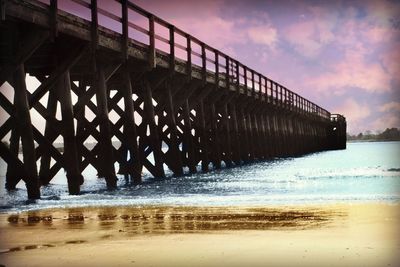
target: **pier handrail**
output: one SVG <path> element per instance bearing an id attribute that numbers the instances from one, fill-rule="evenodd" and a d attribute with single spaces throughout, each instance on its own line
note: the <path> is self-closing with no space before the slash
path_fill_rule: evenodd
<path id="1" fill-rule="evenodd" d="M 346 121 L 345 117 L 340 114 L 331 114 L 330 120 L 333 122 L 346 122 Z"/>
<path id="2" fill-rule="evenodd" d="M 90 21 L 92 25 L 92 44 L 97 47 L 98 38 L 99 14 L 121 24 L 123 54 L 127 59 L 128 53 L 128 42 L 138 43 L 149 48 L 149 63 L 151 67 L 156 67 L 156 53 L 167 53 L 169 57 L 169 68 L 174 71 L 176 58 L 186 61 L 186 74 L 191 75 L 193 66 L 201 67 L 202 71 L 202 77 L 204 81 L 208 72 L 213 72 L 217 84 L 224 79 L 226 87 L 234 86 L 235 90 L 240 90 L 243 86 L 246 93 L 264 99 L 267 103 L 280 108 L 284 108 L 297 113 L 304 114 L 325 120 L 333 120 L 330 112 L 264 75 L 248 67 L 244 64 L 203 42 L 197 38 L 142 8 L 128 0 L 113 0 L 106 3 L 116 3 L 120 5 L 121 16 L 115 14 L 98 6 L 97 0 L 69 0 L 69 2 L 77 4 L 82 7 L 89 9 L 91 13 Z M 79 16 L 83 19 L 88 20 L 68 10 L 59 8 L 57 0 L 38 0 L 49 5 L 55 33 L 57 25 L 57 9 Z M 129 19 L 130 14 L 140 16 L 145 19 L 148 30 Z M 130 31 L 147 36 L 147 40 L 129 35 Z M 176 52 L 176 48 L 181 53 L 186 54 L 186 58 L 179 57 Z M 161 28 L 168 32 L 167 36 L 163 36 Z M 179 38 L 185 42 L 181 43 L 175 41 Z M 167 49 L 162 49 L 162 44 L 167 45 Z M 101 25 L 113 31 L 116 29 Z"/>

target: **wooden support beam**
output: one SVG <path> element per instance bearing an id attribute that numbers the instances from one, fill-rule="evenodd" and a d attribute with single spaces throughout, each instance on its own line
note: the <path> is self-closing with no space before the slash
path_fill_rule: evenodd
<path id="1" fill-rule="evenodd" d="M 17 159 L 18 159 L 19 150 L 20 146 L 20 136 L 19 129 L 16 124 L 12 129 L 11 133 L 9 149 L 11 155 L 14 160 L 10 160 L 7 165 L 6 180 L 5 188 L 8 190 L 15 190 L 17 184 L 22 178 L 25 173 L 18 167 L 19 163 Z M 14 103 L 15 101 L 15 96 L 14 98 Z"/>
<path id="2" fill-rule="evenodd" d="M 17 69 L 17 67 L 24 63 L 40 46 L 48 37 L 49 35 L 48 31 L 34 29 L 30 31 L 25 35 L 23 40 L 20 40 L 20 44 L 24 44 L 17 48 L 16 54 L 13 57 L 13 62 L 10 62 L 0 69 L 0 86 L 2 86 L 5 81 L 12 79 L 12 75 Z"/>
<path id="3" fill-rule="evenodd" d="M 228 117 L 228 106 L 226 102 L 222 107 L 222 122 L 225 134 L 224 151 L 225 151 L 224 160 L 227 168 L 228 167 L 232 167 L 232 153 L 231 142 L 231 138 L 230 121 Z"/>
<path id="4" fill-rule="evenodd" d="M 84 112 L 84 108 L 89 102 L 91 98 L 95 95 L 96 91 L 96 86 L 92 86 L 86 91 L 85 89 L 85 94 L 80 95 L 77 102 L 74 106 L 74 114 L 79 117 L 81 112 Z M 110 78 L 116 73 L 121 66 L 121 62 L 115 62 L 108 64 L 108 65 L 104 70 L 105 82 L 107 83 Z M 74 87 L 74 84 L 71 85 Z"/>
<path id="5" fill-rule="evenodd" d="M 57 86 L 61 108 L 62 120 L 64 125 L 62 133 L 64 141 L 64 161 L 68 184 L 69 193 L 72 195 L 80 194 L 80 185 L 83 184 L 83 177 L 80 172 L 78 155 L 75 134 L 73 117 L 73 109 L 71 97 L 71 83 L 70 78 L 69 71 L 66 71 L 61 77 L 59 81 Z"/>
<path id="6" fill-rule="evenodd" d="M 151 145 L 151 148 L 153 152 L 155 164 L 155 171 L 156 171 L 153 175 L 157 178 L 165 178 L 165 174 L 163 166 L 164 161 L 163 160 L 163 154 L 161 148 L 161 142 L 155 120 L 155 115 L 153 103 L 152 92 L 149 81 L 145 80 L 144 79 L 143 84 L 144 96 L 143 94 L 144 102 L 144 110 L 146 115 L 144 119 L 145 119 L 150 129 L 150 135 L 149 137 Z"/>
<path id="7" fill-rule="evenodd" d="M 201 75 L 203 84 L 207 83 L 206 82 L 207 73 L 207 69 L 206 64 L 207 66 L 207 57 L 205 48 L 205 44 L 203 43 L 201 43 L 201 51 L 202 67 L 202 73 Z"/>
<path id="8" fill-rule="evenodd" d="M 212 160 L 214 168 L 219 169 L 221 168 L 221 161 L 220 144 L 220 140 L 217 125 L 217 117 L 215 103 L 211 103 L 210 106 L 210 118 L 211 126 L 212 138 L 213 156 Z"/>
<path id="9" fill-rule="evenodd" d="M 29 106 L 32 107 L 41 99 L 52 86 L 54 86 L 60 76 L 78 61 L 87 49 L 86 45 L 76 43 L 76 48 L 72 49 L 69 55 L 66 55 L 62 62 L 59 63 L 57 67 L 50 75 L 33 93 L 31 97 L 29 102 Z"/>
<path id="10" fill-rule="evenodd" d="M 187 162 L 189 169 L 190 173 L 196 173 L 197 171 L 195 161 L 196 161 L 195 156 L 196 158 L 193 142 L 192 127 L 191 121 L 190 118 L 190 111 L 188 99 L 187 98 L 184 102 L 183 106 L 184 128 L 184 134 L 185 138 L 184 143 L 185 150 L 187 157 Z"/>
<path id="11" fill-rule="evenodd" d="M 239 106 L 237 110 L 238 116 L 238 126 L 240 134 L 241 142 L 242 142 L 240 146 L 241 150 L 241 159 L 244 163 L 248 163 L 249 161 L 249 144 L 247 127 L 246 120 L 245 112 L 243 107 Z"/>
<path id="12" fill-rule="evenodd" d="M 156 58 L 155 39 L 155 30 L 154 15 L 150 15 L 149 20 L 149 54 L 148 56 L 149 68 L 152 69 L 156 67 Z"/>
<path id="13" fill-rule="evenodd" d="M 117 180 L 114 167 L 114 161 L 113 148 L 111 140 L 111 135 L 110 122 L 108 116 L 109 112 L 107 102 L 107 89 L 104 70 L 102 64 L 97 64 L 96 68 L 97 72 L 95 76 L 94 74 L 95 79 L 92 84 L 96 84 L 97 93 L 96 91 L 97 109 L 97 117 L 99 121 L 100 129 L 100 140 L 98 140 L 101 147 L 100 153 L 98 156 L 100 170 L 98 170 L 100 176 L 105 178 L 107 185 L 107 189 L 115 189 L 117 185 Z"/>
<path id="14" fill-rule="evenodd" d="M 171 84 L 169 82 L 167 85 L 166 92 L 167 110 L 166 108 L 167 116 L 167 124 L 169 128 L 170 132 L 170 136 L 171 146 L 169 149 L 171 151 L 169 155 L 173 164 L 173 168 L 172 170 L 176 176 L 183 175 L 183 168 L 181 152 L 179 149 L 178 136 L 176 121 L 176 115 L 174 107 Z"/>
<path id="15" fill-rule="evenodd" d="M 85 118 L 85 109 L 84 109 L 78 114 L 75 113 L 75 105 L 74 108 L 74 114 L 77 121 L 77 124 L 76 139 L 78 147 L 77 147 L 79 163 L 80 163 L 80 173 L 84 170 L 82 161 L 85 138 L 84 135 L 85 129 L 84 122 L 83 122 Z M 79 90 L 73 91 L 77 94 L 78 98 L 78 102 L 82 95 L 85 95 L 86 91 L 87 83 L 85 79 L 82 79 L 79 83 L 79 88 L 76 88 Z M 74 87 L 74 85 L 72 82 L 72 87 Z"/>
<path id="16" fill-rule="evenodd" d="M 58 22 L 57 18 L 58 12 L 58 1 L 56 0 L 50 0 L 50 7 L 49 5 L 50 10 L 49 14 L 50 16 L 51 34 L 51 38 L 54 42 L 55 39 L 58 35 Z"/>
<path id="17" fill-rule="evenodd" d="M 186 67 L 187 75 L 187 79 L 190 80 L 192 79 L 192 55 L 191 40 L 191 36 L 187 34 L 186 36 L 187 44 L 187 63 Z"/>
<path id="18" fill-rule="evenodd" d="M 139 147 L 137 141 L 137 131 L 135 122 L 133 101 L 132 96 L 132 86 L 127 62 L 124 67 L 124 75 L 125 85 L 123 89 L 123 93 L 125 109 L 124 114 L 125 118 L 124 131 L 124 143 L 126 143 L 130 156 L 130 160 L 127 167 L 128 168 L 128 172 L 131 176 L 134 182 L 135 183 L 139 183 L 143 180 L 141 176 L 143 165 L 142 160 L 139 151 Z"/>
<path id="19" fill-rule="evenodd" d="M 239 130 L 239 125 L 237 115 L 236 104 L 232 101 L 229 105 L 230 112 L 232 121 L 233 131 L 232 129 L 233 145 L 233 153 L 232 158 L 234 162 L 237 166 L 241 164 L 241 145 L 242 141 L 241 134 Z"/>
<path id="20" fill-rule="evenodd" d="M 251 161 L 255 160 L 255 148 L 256 144 L 255 141 L 254 130 L 252 121 L 251 117 L 252 117 L 250 112 L 247 111 L 245 115 L 246 119 L 247 128 L 248 134 L 248 141 L 249 147 L 248 145 L 249 151 L 248 149 L 249 154 L 249 158 Z"/>
<path id="21" fill-rule="evenodd" d="M 97 0 L 91 0 L 90 9 L 91 7 L 91 42 L 92 54 L 93 52 L 94 54 L 98 47 L 99 38 L 98 31 L 98 15 Z"/>
<path id="22" fill-rule="evenodd" d="M 52 177 L 49 176 L 50 168 L 50 164 L 51 158 L 49 154 L 47 153 L 43 153 L 41 157 L 40 165 L 39 178 L 42 185 L 45 185 L 45 181 L 50 181 Z M 57 102 L 58 93 L 55 87 L 53 90 L 49 90 L 49 94 L 48 98 L 47 109 L 49 116 L 53 117 L 54 118 L 56 116 Z M 52 125 L 53 120 L 46 120 L 45 130 L 44 135 L 46 139 L 50 140 L 54 140 L 56 136 L 55 128 L 56 129 L 55 125 Z"/>
<path id="23" fill-rule="evenodd" d="M 6 15 L 6 0 L 0 0 L 0 19 L 1 21 L 5 21 Z"/>
<path id="24" fill-rule="evenodd" d="M 14 183 L 18 183 L 20 179 L 18 178 L 23 177 L 23 180 L 24 178 L 29 176 L 27 171 L 24 165 L 16 155 L 11 151 L 9 149 L 5 143 L 1 142 L 0 143 L 0 156 L 7 164 L 8 165 L 12 165 L 16 167 L 18 171 L 17 180 L 13 180 L 11 181 L 12 185 L 8 185 L 7 184 L 10 180 L 6 180 L 6 185 L 6 189 L 12 190 L 16 188 L 15 187 Z M 9 189 L 9 186 L 12 187 Z"/>
<path id="25" fill-rule="evenodd" d="M 175 104 L 174 102 L 175 108 L 177 108 L 185 104 L 185 100 L 186 102 L 190 97 L 192 95 L 196 92 L 195 91 L 202 87 L 201 83 L 200 83 L 197 81 L 192 81 L 188 83 L 187 82 L 186 86 L 182 87 L 183 91 L 179 96 L 175 98 Z"/>
<path id="26" fill-rule="evenodd" d="M 128 57 L 129 38 L 128 23 L 128 0 L 123 0 L 121 1 L 121 5 L 122 11 L 121 9 L 122 19 L 122 36 L 121 40 L 122 54 L 122 59 L 127 61 Z"/>
<path id="27" fill-rule="evenodd" d="M 170 24 L 169 31 L 169 35 L 170 53 L 169 68 L 171 73 L 174 73 L 175 71 L 175 26 L 171 25 Z"/>
<path id="28" fill-rule="evenodd" d="M 256 159 L 260 160 L 260 150 L 261 146 L 259 129 L 258 120 L 256 112 L 253 112 L 250 119 L 252 120 L 253 130 L 253 147 L 254 155 Z M 253 92 L 254 94 L 254 91 Z M 253 96 L 254 98 L 254 95 Z"/>
<path id="29" fill-rule="evenodd" d="M 267 120 L 265 114 L 265 110 L 263 110 L 260 114 L 260 120 L 262 137 L 262 150 L 261 148 L 263 159 L 268 159 L 269 157 L 269 150 L 268 152 L 269 146 L 268 141 L 269 137 L 268 135 Z"/>
<path id="30" fill-rule="evenodd" d="M 208 172 L 209 168 L 208 169 L 209 161 L 209 150 L 211 149 L 209 146 L 209 138 L 208 134 L 209 132 L 207 127 L 205 114 L 204 107 L 204 101 L 200 100 L 196 114 L 198 116 L 200 132 L 200 139 L 201 155 L 201 159 L 202 171 L 204 172 Z"/>
<path id="31" fill-rule="evenodd" d="M 17 126 L 21 135 L 22 146 L 24 165 L 26 169 L 28 176 L 24 180 L 26 184 L 29 199 L 36 199 L 40 198 L 39 182 L 38 178 L 36 162 L 36 158 L 32 128 L 31 119 L 29 111 L 29 107 L 27 95 L 27 91 L 25 81 L 25 76 L 24 65 L 21 64 L 15 73 L 14 79 L 15 83 L 15 104 L 17 122 Z"/>

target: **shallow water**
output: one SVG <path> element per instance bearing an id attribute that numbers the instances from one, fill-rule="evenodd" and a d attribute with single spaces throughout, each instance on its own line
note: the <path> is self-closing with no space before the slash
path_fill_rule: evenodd
<path id="1" fill-rule="evenodd" d="M 82 196 L 68 196 L 65 175 L 61 172 L 54 178 L 51 185 L 42 188 L 42 199 L 32 203 L 26 203 L 26 191 L 22 182 L 18 184 L 18 190 L 9 193 L 4 190 L 6 168 L 4 162 L 0 163 L 1 174 L 0 205 L 3 211 L 17 211 L 56 207 L 66 207 L 104 205 L 168 205 L 207 206 L 252 206 L 331 203 L 342 202 L 367 202 L 371 201 L 398 202 L 400 198 L 400 142 L 373 142 L 369 143 L 348 143 L 347 150 L 330 151 L 311 154 L 296 158 L 278 159 L 266 162 L 260 162 L 236 168 L 218 170 L 209 173 L 180 177 L 171 177 L 164 180 L 155 180 L 146 176 L 142 185 L 132 185 L 121 176 L 118 182 L 120 188 L 112 192 L 105 190 L 105 180 L 96 178 L 96 170 L 87 168 L 84 173 L 85 182 L 82 188 Z"/>

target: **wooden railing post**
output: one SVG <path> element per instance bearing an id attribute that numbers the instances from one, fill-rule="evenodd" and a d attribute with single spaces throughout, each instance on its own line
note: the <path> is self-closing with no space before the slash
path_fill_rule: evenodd
<path id="1" fill-rule="evenodd" d="M 230 60 L 228 56 L 225 57 L 226 61 L 226 87 L 229 91 L 230 85 L 230 81 L 231 77 L 230 72 Z"/>
<path id="2" fill-rule="evenodd" d="M 0 20 L 3 21 L 5 20 L 6 14 L 6 0 L 0 0 Z"/>
<path id="3" fill-rule="evenodd" d="M 51 31 L 51 39 L 54 41 L 58 34 L 58 24 L 57 20 L 58 8 L 58 1 L 56 0 L 50 0 L 50 13 Z"/>
<path id="4" fill-rule="evenodd" d="M 203 83 L 206 83 L 206 77 L 207 73 L 205 72 L 207 72 L 206 65 L 206 55 L 205 44 L 203 43 L 201 43 L 201 50 L 202 66 L 202 77 Z"/>
<path id="5" fill-rule="evenodd" d="M 255 97 L 255 83 L 254 72 L 255 71 L 251 70 L 251 74 L 252 86 L 252 96 Z"/>
<path id="6" fill-rule="evenodd" d="M 217 50 L 214 50 L 215 58 L 215 80 L 216 88 L 220 87 L 219 86 L 219 79 L 220 81 L 219 76 L 220 72 L 219 71 L 219 54 Z"/>
<path id="7" fill-rule="evenodd" d="M 97 0 L 91 0 L 91 6 L 90 4 L 91 10 L 91 34 L 92 52 L 93 52 L 97 49 L 98 45 L 98 19 L 97 4 Z"/>
<path id="8" fill-rule="evenodd" d="M 122 57 L 124 61 L 128 59 L 128 34 L 129 36 L 128 29 L 128 8 L 127 4 L 128 0 L 122 0 L 121 4 L 122 10 Z"/>
<path id="9" fill-rule="evenodd" d="M 170 63 L 169 61 L 170 66 L 169 67 L 171 72 L 174 72 L 175 70 L 175 27 L 172 25 L 170 25 L 169 30 L 170 54 Z"/>
<path id="10" fill-rule="evenodd" d="M 186 35 L 187 45 L 187 74 L 189 81 L 192 77 L 192 54 L 191 43 L 191 39 L 190 35 Z"/>
<path id="11" fill-rule="evenodd" d="M 236 80 L 237 78 L 236 85 L 236 90 L 239 95 L 240 92 L 240 73 L 239 68 L 240 66 L 238 61 L 235 61 L 236 69 Z"/>
<path id="12" fill-rule="evenodd" d="M 149 68 L 152 69 L 156 67 L 156 59 L 155 40 L 155 30 L 154 19 L 154 15 L 150 15 L 149 20 L 149 53 L 148 58 L 149 64 Z"/>
<path id="13" fill-rule="evenodd" d="M 243 66 L 244 74 L 244 85 L 245 89 L 244 91 L 245 95 L 248 95 L 248 88 L 247 73 L 247 67 L 245 66 Z"/>

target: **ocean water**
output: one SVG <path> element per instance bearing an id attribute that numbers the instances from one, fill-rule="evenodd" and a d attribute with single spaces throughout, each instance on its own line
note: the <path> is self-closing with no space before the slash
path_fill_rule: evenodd
<path id="1" fill-rule="evenodd" d="M 171 205 L 194 206 L 249 206 L 292 205 L 378 201 L 383 202 L 400 202 L 400 142 L 371 142 L 369 143 L 348 143 L 346 150 L 329 151 L 310 154 L 301 157 L 280 159 L 270 161 L 258 162 L 240 167 L 217 170 L 207 173 L 202 173 L 180 177 L 169 177 L 164 180 L 154 180 L 145 173 L 144 182 L 139 185 L 133 185 L 126 181 L 123 176 L 119 176 L 118 189 L 113 191 L 107 191 L 104 180 L 96 177 L 96 170 L 87 168 L 84 173 L 85 183 L 81 188 L 82 194 L 78 196 L 72 196 L 68 195 L 65 175 L 61 170 L 50 185 L 42 188 L 42 199 L 30 203 L 26 201 L 26 190 L 22 181 L 15 192 L 8 192 L 4 189 L 6 166 L 4 162 L 0 162 L 0 212 L 19 211 L 59 207 L 126 205 Z"/>

